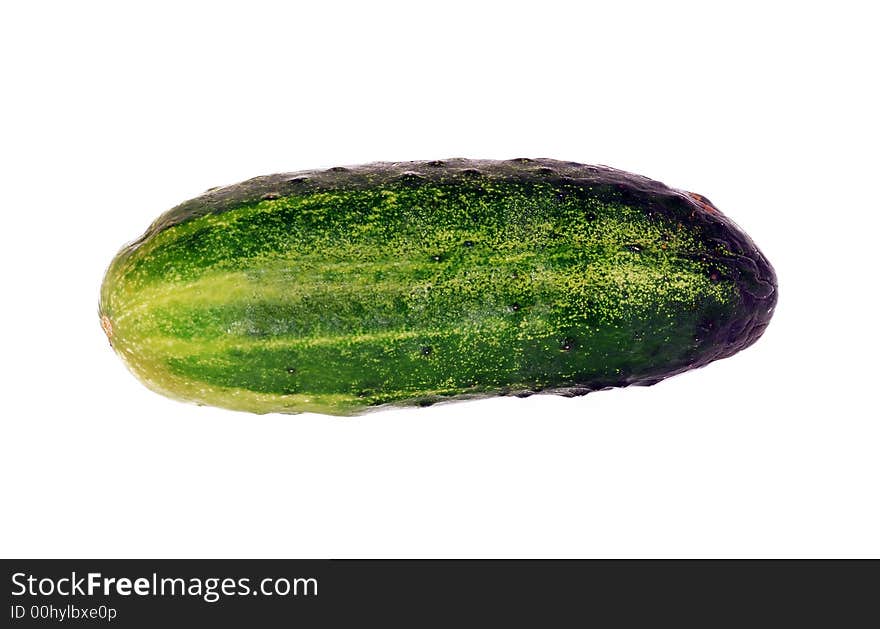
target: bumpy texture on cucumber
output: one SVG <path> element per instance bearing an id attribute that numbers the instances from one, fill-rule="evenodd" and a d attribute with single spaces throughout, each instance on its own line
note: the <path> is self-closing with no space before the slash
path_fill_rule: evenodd
<path id="1" fill-rule="evenodd" d="M 121 250 L 109 268 L 101 290 L 100 321 L 114 348 L 144 384 L 165 395 L 197 403 L 255 412 L 355 414 L 386 404 L 428 404 L 449 398 L 546 392 L 575 395 L 614 386 L 645 385 L 733 354 L 757 341 L 772 316 L 777 294 L 774 270 L 747 235 L 701 196 L 614 169 L 546 159 L 482 160 L 451 159 L 440 161 L 399 162 L 272 175 L 209 191 L 161 215 L 141 238 Z"/>

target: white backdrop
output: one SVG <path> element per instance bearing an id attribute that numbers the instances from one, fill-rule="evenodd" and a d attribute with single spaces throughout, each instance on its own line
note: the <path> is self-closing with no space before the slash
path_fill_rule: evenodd
<path id="1" fill-rule="evenodd" d="M 736 4 L 544 2 L 536 3 L 243 2 L 51 3 L 4 5 L 0 20 L 3 296 L 0 556 L 272 557 L 880 557 L 880 428 L 873 382 L 877 361 L 877 37 L 861 2 Z M 612 165 L 706 195 L 751 235 L 777 269 L 781 289 L 777 313 L 763 339 L 744 353 L 650 387 L 598 393 L 579 398 L 496 399 L 342 419 L 316 415 L 258 416 L 181 404 L 151 393 L 132 377 L 107 345 L 97 318 L 98 289 L 106 266 L 121 245 L 139 235 L 160 212 L 211 187 L 274 172 L 384 160 L 452 158 L 546 157 Z"/>

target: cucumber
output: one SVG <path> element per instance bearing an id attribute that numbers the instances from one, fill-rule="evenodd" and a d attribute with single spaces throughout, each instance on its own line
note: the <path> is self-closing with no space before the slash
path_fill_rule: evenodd
<path id="1" fill-rule="evenodd" d="M 351 415 L 388 404 L 428 404 L 447 399 L 542 392 L 574 396 L 609 387 L 653 384 L 667 377 L 734 354 L 759 339 L 772 315 L 777 296 L 776 273 L 748 236 L 704 197 L 615 169 L 547 159 L 458 160 L 381 163 L 265 176 L 209 191 L 162 214 L 139 239 L 122 249 L 111 263 L 101 287 L 100 320 L 113 348 L 148 388 L 177 399 L 243 411 Z"/>

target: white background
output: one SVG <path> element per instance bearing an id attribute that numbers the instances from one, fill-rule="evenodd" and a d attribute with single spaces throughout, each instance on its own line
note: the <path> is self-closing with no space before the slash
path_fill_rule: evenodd
<path id="1" fill-rule="evenodd" d="M 880 557 L 880 427 L 877 410 L 878 163 L 876 22 L 858 4 L 546 2 L 316 3 L 202 3 L 35 2 L 4 5 L 0 18 L 2 137 L 2 436 L 0 440 L 0 556 L 119 557 Z M 757 345 L 731 358 L 651 387 L 598 393 L 579 398 L 498 399 L 342 419 L 316 415 L 258 416 L 181 404 L 151 393 L 129 374 L 107 344 L 96 315 L 101 275 L 120 246 L 139 235 L 159 213 L 207 188 L 273 172 L 386 160 L 539 156 L 616 166 L 706 195 L 752 236 L 778 270 L 781 297 L 775 319 Z"/>

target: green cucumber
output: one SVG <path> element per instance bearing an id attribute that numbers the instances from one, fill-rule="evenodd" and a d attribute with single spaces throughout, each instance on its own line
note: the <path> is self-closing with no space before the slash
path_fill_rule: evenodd
<path id="1" fill-rule="evenodd" d="M 703 197 L 619 170 L 546 159 L 497 161 L 452 159 L 441 161 L 400 162 L 272 175 L 207 192 L 161 215 L 141 238 L 121 250 L 110 265 L 101 289 L 100 321 L 114 348 L 147 387 L 176 399 L 252 412 L 355 414 L 386 404 L 427 404 L 446 399 L 541 392 L 575 395 L 616 386 L 645 385 L 728 356 L 754 343 L 771 319 L 777 296 L 775 272 L 747 235 Z"/>

